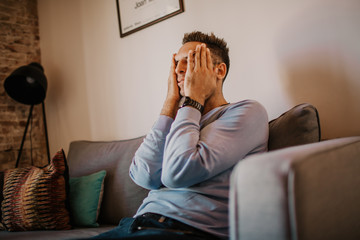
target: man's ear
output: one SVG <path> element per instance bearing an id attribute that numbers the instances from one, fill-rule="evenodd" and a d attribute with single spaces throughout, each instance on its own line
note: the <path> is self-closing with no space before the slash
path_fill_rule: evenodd
<path id="1" fill-rule="evenodd" d="M 225 78 L 227 70 L 226 64 L 225 63 L 221 63 L 217 65 L 216 68 L 217 68 L 216 70 L 217 78 L 221 80 L 223 80 Z"/>

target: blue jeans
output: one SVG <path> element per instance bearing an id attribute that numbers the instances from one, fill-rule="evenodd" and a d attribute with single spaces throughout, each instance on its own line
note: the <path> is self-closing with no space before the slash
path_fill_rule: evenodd
<path id="1" fill-rule="evenodd" d="M 149 213 L 143 215 L 136 218 L 123 218 L 117 227 L 107 232 L 101 234 L 90 239 L 125 239 L 138 240 L 142 239 L 171 240 L 215 240 L 219 240 L 220 238 L 187 225 L 179 222 L 170 218 L 164 217 L 160 215 Z"/>

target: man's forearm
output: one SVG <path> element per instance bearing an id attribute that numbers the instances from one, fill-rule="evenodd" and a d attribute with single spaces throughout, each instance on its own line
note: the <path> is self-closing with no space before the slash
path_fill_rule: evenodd
<path id="1" fill-rule="evenodd" d="M 160 114 L 163 115 L 167 116 L 173 119 L 175 119 L 177 111 L 178 111 L 178 103 L 179 103 L 178 99 L 175 99 L 167 98 L 164 103 L 163 107 Z"/>
<path id="2" fill-rule="evenodd" d="M 170 130 L 171 125 L 173 121 L 170 117 L 160 116 L 150 131 L 145 138 L 144 141 L 136 152 L 131 164 L 130 169 L 130 176 L 136 184 L 145 188 L 150 189 L 155 189 L 159 188 L 162 184 L 160 179 L 162 166 L 163 156 L 165 141 L 167 135 Z"/>

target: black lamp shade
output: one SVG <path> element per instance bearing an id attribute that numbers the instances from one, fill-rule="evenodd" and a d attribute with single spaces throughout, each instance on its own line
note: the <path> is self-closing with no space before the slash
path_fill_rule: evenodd
<path id="1" fill-rule="evenodd" d="M 46 96 L 47 86 L 47 80 L 42 66 L 38 63 L 33 62 L 25 66 L 20 67 L 13 71 L 11 75 L 5 79 L 4 86 L 5 90 L 10 97 L 19 102 L 24 104 L 31 105 L 35 105 L 43 102 Z"/>

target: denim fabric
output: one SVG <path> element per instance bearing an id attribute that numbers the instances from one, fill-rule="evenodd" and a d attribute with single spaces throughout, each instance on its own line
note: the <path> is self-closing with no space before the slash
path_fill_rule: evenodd
<path id="1" fill-rule="evenodd" d="M 123 218 L 117 227 L 107 232 L 101 234 L 89 239 L 125 239 L 138 240 L 147 239 L 151 240 L 155 239 L 160 240 L 185 240 L 183 239 L 192 240 L 205 240 L 218 239 L 217 237 L 195 229 L 190 226 L 187 227 L 187 229 L 177 229 L 173 227 L 178 226 L 179 222 L 175 220 L 167 218 L 165 222 L 159 222 L 159 219 L 155 217 L 144 216 L 140 216 L 136 218 Z"/>

